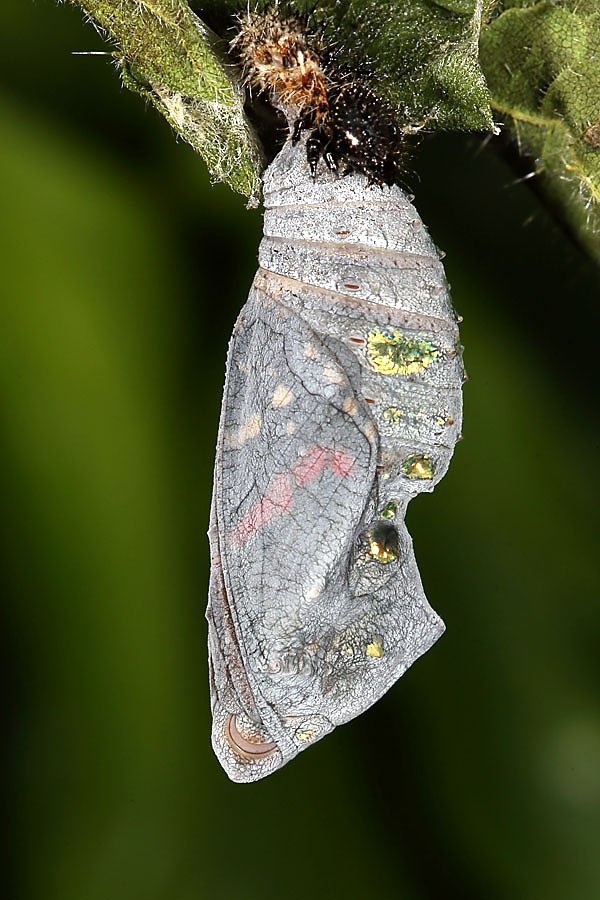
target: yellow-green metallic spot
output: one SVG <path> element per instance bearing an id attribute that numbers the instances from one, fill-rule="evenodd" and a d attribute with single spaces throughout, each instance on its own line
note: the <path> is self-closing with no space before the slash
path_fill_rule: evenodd
<path id="1" fill-rule="evenodd" d="M 403 474 L 412 479 L 432 479 L 434 474 L 434 464 L 432 459 L 426 454 L 412 454 L 407 456 L 401 466 L 401 470 Z"/>
<path id="2" fill-rule="evenodd" d="M 397 511 L 397 503 L 394 501 L 390 501 L 383 507 L 380 513 L 380 519 L 393 519 Z"/>
<path id="3" fill-rule="evenodd" d="M 397 559 L 399 554 L 398 541 L 398 535 L 395 527 L 385 522 L 381 522 L 376 524 L 368 530 L 366 534 L 369 545 L 369 554 L 379 562 L 385 564 L 393 561 Z"/>
<path id="4" fill-rule="evenodd" d="M 380 374 L 387 375 L 406 375 L 419 373 L 434 362 L 440 351 L 431 342 L 408 338 L 400 332 L 392 329 L 384 331 L 376 329 L 369 332 L 367 339 L 367 359 L 371 367 Z"/>
<path id="5" fill-rule="evenodd" d="M 383 646 L 381 642 L 377 640 L 373 640 L 366 647 L 365 653 L 367 657 L 376 658 L 381 658 L 383 655 Z"/>
<path id="6" fill-rule="evenodd" d="M 388 420 L 394 424 L 398 424 L 401 420 L 404 414 L 403 411 L 395 407 L 390 407 L 385 409 L 383 413 L 384 419 Z"/>

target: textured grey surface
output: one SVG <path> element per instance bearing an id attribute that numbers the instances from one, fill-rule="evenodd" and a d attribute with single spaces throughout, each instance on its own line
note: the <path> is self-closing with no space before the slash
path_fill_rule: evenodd
<path id="1" fill-rule="evenodd" d="M 208 610 L 214 750 L 231 779 L 245 783 L 266 776 L 333 729 L 371 706 L 442 633 L 445 627 L 425 598 L 404 516 L 408 501 L 420 491 L 433 489 L 447 469 L 461 426 L 463 373 L 456 322 L 437 251 L 408 198 L 396 187 L 369 186 L 362 176 L 309 175 L 303 145 L 287 144 L 265 174 L 265 234 L 259 250 L 260 267 L 231 339 L 218 441 L 210 532 L 212 563 Z"/>

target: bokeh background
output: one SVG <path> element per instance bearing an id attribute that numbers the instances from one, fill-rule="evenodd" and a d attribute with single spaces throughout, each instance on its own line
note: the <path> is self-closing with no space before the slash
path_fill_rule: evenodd
<path id="1" fill-rule="evenodd" d="M 269 900 L 280 897 L 525 898 L 596 900 L 600 882 L 600 760 L 598 517 L 599 420 L 595 385 L 600 291 L 597 272 L 495 152 L 477 137 L 439 136 L 425 141 L 414 156 L 412 180 L 417 206 L 446 259 L 466 351 L 465 437 L 441 486 L 411 504 L 408 519 L 428 598 L 447 623 L 447 633 L 380 703 L 267 780 L 248 787 L 229 783 L 211 752 L 204 613 L 208 574 L 207 526 L 214 450 L 228 337 L 254 274 L 262 216 L 222 186 L 210 186 L 204 165 L 140 99 L 122 89 L 110 57 L 72 55 L 72 51 L 107 49 L 77 8 L 47 0 L 3 0 L 0 15 L 0 104 L 1 466 L 3 580 L 7 614 L 5 679 L 8 812 L 13 897 L 40 900 L 189 900 L 207 896 Z"/>

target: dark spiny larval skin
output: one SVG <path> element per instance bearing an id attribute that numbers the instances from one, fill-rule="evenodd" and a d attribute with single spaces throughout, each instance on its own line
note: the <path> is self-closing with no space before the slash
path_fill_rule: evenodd
<path id="1" fill-rule="evenodd" d="M 214 750 L 231 780 L 253 782 L 273 772 L 333 729 L 369 708 L 442 633 L 445 625 L 426 601 L 404 517 L 407 504 L 420 491 L 431 491 L 446 472 L 461 427 L 463 369 L 458 346 L 458 331 L 438 253 L 408 198 L 396 187 L 369 186 L 365 176 L 310 175 L 304 145 L 288 143 L 264 175 L 265 224 L 256 277 L 231 339 L 217 449 L 210 532 L 212 563 L 208 610 Z"/>

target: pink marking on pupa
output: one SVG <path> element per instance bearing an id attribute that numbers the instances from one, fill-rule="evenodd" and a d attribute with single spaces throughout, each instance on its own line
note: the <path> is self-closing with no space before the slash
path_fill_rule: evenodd
<path id="1" fill-rule="evenodd" d="M 353 468 L 354 462 L 353 458 L 345 450 L 339 450 L 334 452 L 331 462 L 331 466 L 334 472 L 341 477 L 345 477 L 350 474 Z"/>
<path id="2" fill-rule="evenodd" d="M 302 460 L 292 468 L 298 486 L 302 487 L 313 481 L 325 468 L 330 467 L 339 477 L 344 477 L 351 473 L 354 463 L 353 458 L 344 450 L 331 451 L 331 449 L 317 446 L 310 449 Z"/>
<path id="3" fill-rule="evenodd" d="M 262 527 L 289 510 L 292 505 L 292 486 L 289 474 L 283 473 L 273 478 L 266 493 L 242 518 L 238 524 L 230 533 L 230 540 L 241 546 Z M 329 466 L 339 477 L 346 477 L 351 471 L 355 462 L 345 450 L 334 451 L 328 448 L 316 446 L 311 448 L 306 454 L 291 470 L 298 487 L 303 487 L 314 481 Z"/>
<path id="4" fill-rule="evenodd" d="M 303 487 L 313 481 L 325 468 L 329 463 L 331 456 L 333 455 L 331 450 L 323 447 L 313 447 L 307 453 L 292 469 L 298 487 Z"/>
<path id="5" fill-rule="evenodd" d="M 238 524 L 231 532 L 231 539 L 241 546 L 264 525 L 269 523 L 275 518 L 289 510 L 292 504 L 292 489 L 289 474 L 283 473 L 272 479 L 267 492 L 243 517 Z"/>

